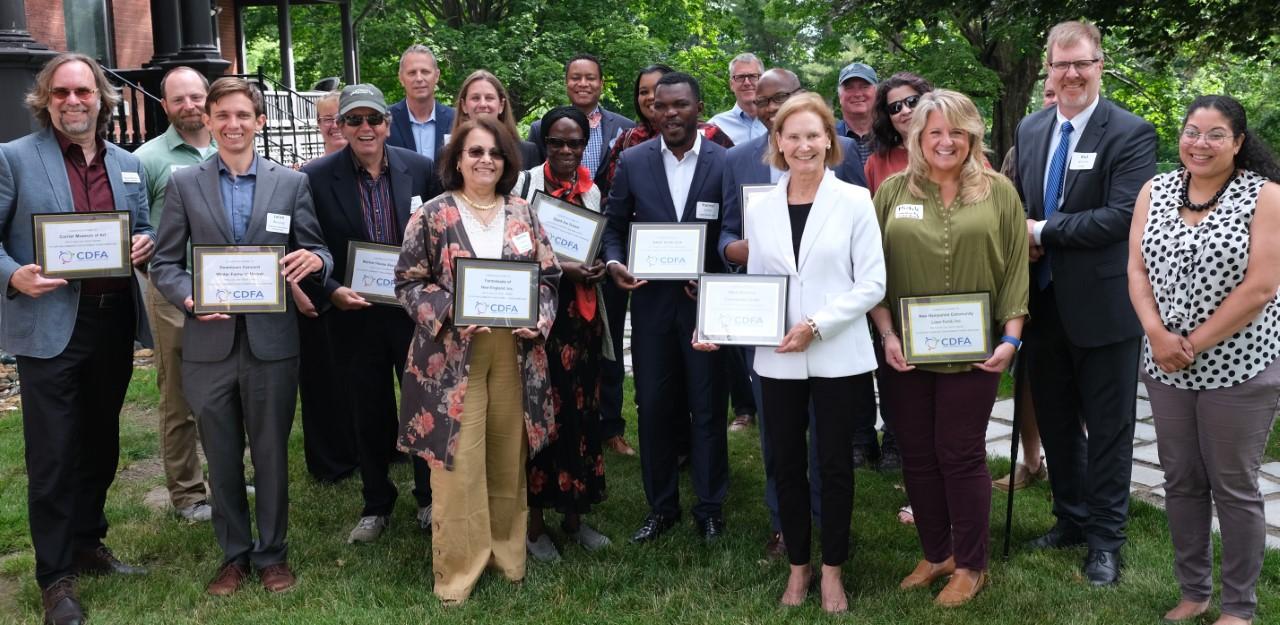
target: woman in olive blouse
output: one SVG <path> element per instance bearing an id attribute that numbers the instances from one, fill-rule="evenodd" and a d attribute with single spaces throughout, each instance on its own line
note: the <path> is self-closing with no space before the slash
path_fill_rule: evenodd
<path id="1" fill-rule="evenodd" d="M 904 480 L 925 557 L 899 586 L 904 589 L 925 587 L 948 575 L 952 578 L 934 601 L 943 606 L 958 606 L 970 600 L 986 582 L 991 481 L 986 465 L 985 432 L 1001 374 L 1017 352 L 1028 295 L 1028 255 L 1025 219 L 1018 195 L 1007 179 L 984 166 L 982 137 L 986 126 L 970 99 L 953 91 L 939 90 L 924 95 L 915 110 L 907 143 L 910 161 L 906 170 L 887 179 L 874 198 L 882 233 L 887 274 L 886 299 L 870 313 L 884 342 L 886 363 L 881 370 L 882 398 L 892 410 L 903 459 Z M 986 292 L 991 297 L 993 354 L 983 362 L 909 366 L 904 356 L 898 302 L 903 297 Z"/>

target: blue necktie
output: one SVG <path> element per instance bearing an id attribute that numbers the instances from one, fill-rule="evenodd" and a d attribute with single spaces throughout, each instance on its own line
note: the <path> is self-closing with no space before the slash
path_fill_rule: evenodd
<path id="1" fill-rule="evenodd" d="M 1044 218 L 1046 222 L 1057 209 L 1059 199 L 1062 193 L 1065 180 L 1067 162 L 1070 151 L 1070 138 L 1074 129 L 1070 121 L 1064 121 L 1060 128 L 1060 139 L 1049 166 L 1044 199 Z M 1051 276 L 1047 250 L 1045 256 L 1038 262 L 1037 279 L 1037 285 L 1042 291 L 1050 284 Z"/>

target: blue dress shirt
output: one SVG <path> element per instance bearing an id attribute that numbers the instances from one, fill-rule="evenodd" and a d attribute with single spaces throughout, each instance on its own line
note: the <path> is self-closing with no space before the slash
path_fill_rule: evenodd
<path id="1" fill-rule="evenodd" d="M 236 243 L 241 243 L 245 237 L 252 211 L 256 181 L 256 175 L 258 156 L 255 154 L 246 173 L 239 176 L 234 175 L 218 155 L 218 164 L 220 191 L 223 206 Z"/>

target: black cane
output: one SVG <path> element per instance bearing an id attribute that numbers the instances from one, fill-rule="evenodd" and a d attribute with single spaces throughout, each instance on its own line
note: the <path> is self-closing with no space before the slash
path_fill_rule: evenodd
<path id="1" fill-rule="evenodd" d="M 1007 498 L 1003 553 L 1003 559 L 1007 561 L 1010 553 L 1011 530 L 1014 502 L 1016 470 L 1018 459 L 1020 431 L 1020 426 L 1022 415 L 1022 403 L 1021 398 L 1025 381 L 1025 363 L 1020 363 L 1020 354 L 1015 356 L 1013 363 L 1014 375 L 1014 384 L 1013 399 L 1014 403 L 1011 440 L 1010 459 L 1011 465 Z"/>

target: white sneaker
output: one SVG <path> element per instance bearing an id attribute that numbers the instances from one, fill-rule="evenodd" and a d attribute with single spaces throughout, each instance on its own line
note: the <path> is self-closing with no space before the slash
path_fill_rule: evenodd
<path id="1" fill-rule="evenodd" d="M 561 558 L 560 554 L 548 534 L 544 533 L 535 541 L 530 541 L 526 536 L 526 546 L 531 556 L 536 560 L 540 562 L 549 563 L 558 562 Z"/>
<path id="2" fill-rule="evenodd" d="M 176 514 L 181 518 L 192 524 L 211 521 L 212 515 L 212 507 L 205 501 L 201 501 L 183 508 L 176 509 Z"/>
<path id="3" fill-rule="evenodd" d="M 432 515 L 433 505 L 429 503 L 427 506 L 419 507 L 416 516 L 419 528 L 420 529 L 429 533 L 431 531 L 432 523 Z"/>
<path id="4" fill-rule="evenodd" d="M 350 533 L 348 539 L 348 544 L 363 543 L 370 543 L 376 541 L 389 525 L 389 517 L 385 516 L 365 516 L 360 519 L 355 527 Z"/>
<path id="5" fill-rule="evenodd" d="M 569 537 L 588 551 L 596 551 L 611 545 L 611 540 L 607 537 L 588 525 L 584 522 L 580 522 L 578 531 L 569 533 Z"/>

